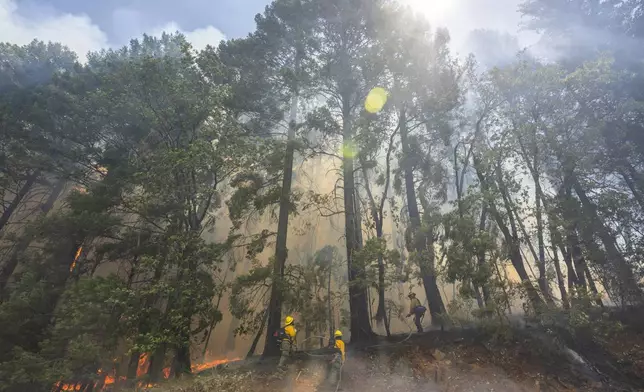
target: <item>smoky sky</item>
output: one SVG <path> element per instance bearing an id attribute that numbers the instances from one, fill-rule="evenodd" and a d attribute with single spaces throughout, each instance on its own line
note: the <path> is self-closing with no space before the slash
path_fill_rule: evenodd
<path id="1" fill-rule="evenodd" d="M 173 29 L 188 33 L 195 32 L 190 38 L 204 42 L 224 37 L 235 38 L 246 36 L 254 27 L 254 16 L 262 11 L 271 0 L 141 0 L 0 0 L 0 40 L 23 44 L 34 39 L 59 41 L 82 53 L 88 50 L 124 45 L 132 38 L 140 36 L 143 32 L 154 34 L 164 30 Z M 517 10 L 521 0 L 400 0 L 426 16 L 434 27 L 447 27 L 451 34 L 453 50 L 462 55 L 473 50 L 481 51 L 486 48 L 473 48 L 470 35 L 479 28 L 517 36 L 520 47 L 530 46 L 536 42 L 535 33 L 520 31 L 521 17 Z"/>

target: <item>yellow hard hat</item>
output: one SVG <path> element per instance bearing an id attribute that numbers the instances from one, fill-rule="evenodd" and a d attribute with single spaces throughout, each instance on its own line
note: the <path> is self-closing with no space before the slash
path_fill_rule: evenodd
<path id="1" fill-rule="evenodd" d="M 285 324 L 288 325 L 292 324 L 294 320 L 295 319 L 291 316 L 286 316 L 285 319 Z"/>
<path id="2" fill-rule="evenodd" d="M 342 337 L 342 332 L 340 330 L 336 330 L 334 334 L 334 337 Z"/>

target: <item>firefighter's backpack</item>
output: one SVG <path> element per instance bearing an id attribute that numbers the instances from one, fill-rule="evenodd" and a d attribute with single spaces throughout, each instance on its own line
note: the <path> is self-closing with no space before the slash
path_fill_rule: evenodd
<path id="1" fill-rule="evenodd" d="M 284 340 L 286 339 L 290 339 L 290 337 L 286 334 L 285 329 L 284 327 L 278 329 L 278 330 L 274 332 L 273 337 L 276 342 L 276 344 L 281 345 Z"/>

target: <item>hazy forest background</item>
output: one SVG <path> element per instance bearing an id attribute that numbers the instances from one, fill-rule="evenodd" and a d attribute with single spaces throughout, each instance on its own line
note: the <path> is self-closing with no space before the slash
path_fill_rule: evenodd
<path id="1" fill-rule="evenodd" d="M 448 30 L 430 26 L 423 17 L 392 0 L 276 0 L 256 17 L 256 30 L 243 39 L 226 40 L 196 51 L 181 33 L 134 39 L 125 47 L 89 53 L 84 61 L 60 43 L 35 41 L 28 45 L 0 44 L 0 391 L 47 391 L 70 382 L 95 386 L 144 379 L 153 382 L 254 353 L 279 354 L 269 338 L 287 314 L 295 316 L 303 346 L 318 347 L 338 327 L 353 344 L 410 330 L 406 295 L 413 290 L 429 309 L 427 320 L 439 327 L 484 320 L 503 324 L 512 314 L 563 314 L 580 324 L 593 309 L 641 304 L 644 242 L 644 68 L 642 64 L 643 2 L 636 0 L 528 0 L 520 7 L 529 28 L 543 35 L 537 48 L 521 48 L 515 37 L 490 30 L 476 30 L 469 36 L 476 55 L 453 54 Z"/>

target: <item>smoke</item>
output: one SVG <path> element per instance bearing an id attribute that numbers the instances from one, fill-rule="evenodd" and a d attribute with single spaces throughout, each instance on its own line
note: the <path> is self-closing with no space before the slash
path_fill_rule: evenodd
<path id="1" fill-rule="evenodd" d="M 7 42 L 20 45 L 27 44 L 35 39 L 45 41 L 59 42 L 67 46 L 78 54 L 82 60 L 88 51 L 104 48 L 109 44 L 106 34 L 86 15 L 78 15 L 59 13 L 43 7 L 32 9 L 32 17 L 25 17 L 19 11 L 18 3 L 13 0 L 0 0 L 0 42 Z"/>

